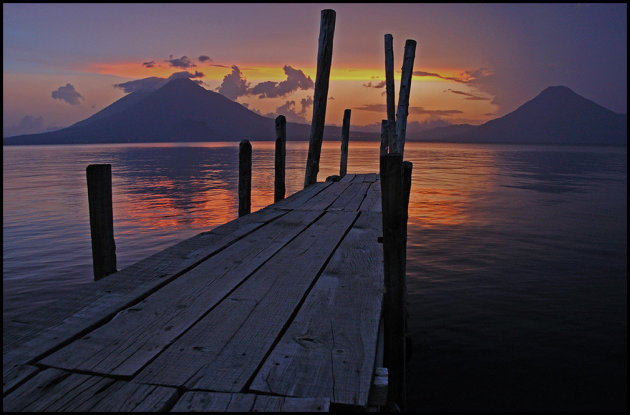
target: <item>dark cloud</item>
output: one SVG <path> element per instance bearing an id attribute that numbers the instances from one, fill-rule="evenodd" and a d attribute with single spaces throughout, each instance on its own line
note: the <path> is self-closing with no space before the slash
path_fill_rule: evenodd
<path id="1" fill-rule="evenodd" d="M 147 68 L 153 68 L 155 65 L 155 61 L 151 60 L 153 61 L 145 62 L 144 62 L 141 64 Z"/>
<path id="2" fill-rule="evenodd" d="M 169 55 L 169 59 L 165 62 L 169 62 L 172 67 L 178 67 L 186 69 L 191 67 L 195 67 L 196 65 L 192 63 L 192 61 L 187 56 L 183 56 L 180 58 L 172 58 L 172 55 Z"/>
<path id="3" fill-rule="evenodd" d="M 220 64 L 210 64 L 210 66 L 220 67 L 225 68 L 229 68 L 229 66 Z"/>
<path id="4" fill-rule="evenodd" d="M 212 60 L 209 56 L 205 55 L 200 55 L 198 58 L 199 61 L 201 62 L 212 61 Z"/>
<path id="5" fill-rule="evenodd" d="M 249 94 L 249 85 L 240 70 L 236 65 L 232 65 L 232 72 L 224 77 L 221 86 L 216 90 L 220 93 L 228 98 L 234 100 L 240 96 Z"/>
<path id="6" fill-rule="evenodd" d="M 271 81 L 266 81 L 258 84 L 251 89 L 249 93 L 256 95 L 259 95 L 259 98 L 264 98 L 281 97 L 299 89 L 306 90 L 314 87 L 314 83 L 311 78 L 305 75 L 302 70 L 292 68 L 291 66 L 285 65 L 283 69 L 287 77 L 287 79 L 278 83 Z"/>
<path id="7" fill-rule="evenodd" d="M 283 114 L 288 122 L 308 123 L 307 117 L 311 114 L 306 113 L 313 104 L 313 98 L 309 96 L 300 100 L 300 107 L 299 111 L 295 100 L 288 100 L 282 105 L 276 108 L 276 111 L 272 113 L 264 114 L 265 117 L 273 118 Z"/>
<path id="8" fill-rule="evenodd" d="M 376 84 L 372 85 L 372 81 L 370 81 L 366 84 L 363 84 L 364 87 L 372 88 L 376 88 L 378 89 L 382 88 L 386 86 L 386 81 L 382 81 Z"/>
<path id="9" fill-rule="evenodd" d="M 196 71 L 193 73 L 186 71 L 182 71 L 180 72 L 176 72 L 172 74 L 167 78 L 151 77 L 135 80 L 113 85 L 114 87 L 122 89 L 124 92 L 129 93 L 140 90 L 144 90 L 148 91 L 155 90 L 166 84 L 170 80 L 182 78 L 190 78 L 188 79 L 203 77 L 203 73 Z M 195 80 L 193 81 L 199 84 L 203 84 L 202 80 Z"/>
<path id="10" fill-rule="evenodd" d="M 71 105 L 76 105 L 80 104 L 80 100 L 84 99 L 82 95 L 75 90 L 74 86 L 68 83 L 64 86 L 60 87 L 56 90 L 51 93 L 52 98 L 61 100 Z"/>
<path id="11" fill-rule="evenodd" d="M 462 91 L 457 90 L 447 89 L 447 90 L 443 92 L 452 92 L 450 93 L 461 95 L 467 97 L 464 99 L 469 100 L 483 100 L 488 101 L 492 99 L 488 97 L 484 97 L 477 95 L 476 95 Z"/>
<path id="12" fill-rule="evenodd" d="M 408 109 L 409 114 L 428 115 L 443 116 L 447 116 L 464 113 L 459 110 L 430 110 L 423 107 L 411 107 L 411 105 Z M 367 104 L 360 107 L 355 107 L 356 110 L 376 112 L 380 112 L 386 114 L 387 108 L 386 104 Z"/>
<path id="13" fill-rule="evenodd" d="M 441 79 L 448 80 L 461 83 L 470 84 L 474 84 L 478 81 L 493 74 L 488 68 L 482 67 L 482 68 L 471 70 L 467 70 L 459 74 L 459 76 L 444 76 L 438 73 L 429 72 L 421 71 L 414 71 L 413 74 L 415 76 L 430 76 L 437 77 Z"/>

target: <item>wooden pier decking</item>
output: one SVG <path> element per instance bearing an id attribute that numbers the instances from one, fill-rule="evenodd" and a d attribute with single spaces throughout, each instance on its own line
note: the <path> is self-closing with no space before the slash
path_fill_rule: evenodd
<path id="1" fill-rule="evenodd" d="M 6 322 L 3 331 L 3 410 L 8 411 L 324 411 L 337 408 L 373 408 L 386 403 L 378 399 L 374 383 L 382 382 L 383 350 L 382 318 L 384 283 L 382 233 L 380 177 L 374 174 L 345 175 L 339 182 L 318 182 L 279 202 L 191 238 L 91 284 L 79 288 L 73 294 L 19 321 Z"/>

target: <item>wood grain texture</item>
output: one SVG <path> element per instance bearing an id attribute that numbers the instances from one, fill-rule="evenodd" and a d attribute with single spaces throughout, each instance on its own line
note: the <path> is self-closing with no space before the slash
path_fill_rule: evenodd
<path id="1" fill-rule="evenodd" d="M 406 129 L 410 92 L 416 46 L 416 40 L 408 39 L 405 44 L 404 54 L 397 112 L 396 117 L 396 129 L 394 139 L 396 145 L 389 147 L 389 153 L 395 153 L 404 154 L 404 147 L 406 136 Z"/>
<path id="2" fill-rule="evenodd" d="M 241 393 L 206 392 L 204 391 L 190 391 L 183 394 L 171 411 L 178 412 L 240 412 L 263 411 L 268 412 L 272 411 L 277 412 L 328 412 L 329 408 L 329 400 L 325 398 L 304 398 L 280 397 Z"/>
<path id="3" fill-rule="evenodd" d="M 368 189 L 372 183 L 366 182 L 353 181 L 350 185 L 335 201 L 332 205 L 328 207 L 328 210 L 336 210 L 357 211 L 366 196 Z"/>
<path id="4" fill-rule="evenodd" d="M 372 183 L 367 191 L 366 196 L 359 208 L 360 211 L 375 212 L 382 213 L 381 202 L 381 181 L 377 181 Z"/>
<path id="5" fill-rule="evenodd" d="M 372 382 L 383 293 L 382 249 L 376 238 L 380 235 L 380 214 L 362 213 L 342 242 L 293 321 L 252 382 L 250 390 L 290 396 L 307 397 L 331 397 L 331 403 L 361 406 L 367 406 L 369 392 Z"/>
<path id="6" fill-rule="evenodd" d="M 184 385 L 188 388 L 230 392 L 241 392 L 284 327 L 314 280 L 357 215 L 353 212 L 334 211 L 326 213 L 266 263 L 223 301 L 137 375 L 138 382 L 168 385 Z"/>
<path id="7" fill-rule="evenodd" d="M 313 184 L 304 189 L 289 196 L 289 197 L 278 202 L 273 205 L 274 209 L 287 209 L 285 210 L 297 209 L 303 206 L 310 200 L 315 197 L 322 191 L 332 184 L 332 182 L 319 182 L 314 184 Z"/>
<path id="8" fill-rule="evenodd" d="M 230 245 L 236 240 L 287 213 L 286 211 L 266 208 L 190 238 L 127 267 L 94 283 L 77 287 L 72 293 L 64 296 L 46 307 L 13 320 L 5 321 L 3 327 L 3 379 L 10 379 L 14 383 L 20 383 L 29 373 L 19 371 L 19 366 L 49 353 L 70 342 L 88 330 L 101 324 L 126 307 L 130 306 L 201 262 L 206 258 Z"/>
<path id="9" fill-rule="evenodd" d="M 330 9 L 321 10 L 321 18 L 318 49 L 316 78 L 314 87 L 313 108 L 311 131 L 306 166 L 304 185 L 306 187 L 317 182 L 317 176 L 319 169 L 319 162 L 324 129 L 330 73 L 332 57 L 334 32 L 335 28 L 336 12 Z"/>
<path id="10" fill-rule="evenodd" d="M 136 304 L 120 312 L 109 322 L 41 360 L 40 363 L 53 367 L 122 376 L 132 376 L 225 297 L 232 290 L 316 219 L 320 213 L 313 211 L 294 211 L 261 228 L 207 260 L 169 284 L 167 288 L 158 291 Z"/>

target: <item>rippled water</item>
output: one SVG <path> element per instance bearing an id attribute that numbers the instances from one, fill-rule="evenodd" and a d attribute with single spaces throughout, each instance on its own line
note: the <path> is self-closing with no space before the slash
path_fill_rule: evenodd
<path id="1" fill-rule="evenodd" d="M 409 214 L 407 269 L 411 335 L 415 344 L 409 368 L 408 408 L 434 411 L 457 410 L 625 410 L 627 403 L 627 148 L 476 145 L 406 143 L 405 159 L 414 162 Z M 92 282 L 91 256 L 85 168 L 90 163 L 112 163 L 114 224 L 119 269 L 186 238 L 237 218 L 238 143 L 168 144 L 3 147 L 3 319 L 43 305 L 80 284 Z M 273 202 L 274 145 L 270 142 L 253 142 L 252 211 Z M 288 142 L 287 147 L 287 196 L 302 188 L 308 142 Z M 350 142 L 348 173 L 365 173 L 378 171 L 378 143 Z M 318 180 L 339 172 L 339 143 L 324 142 Z"/>

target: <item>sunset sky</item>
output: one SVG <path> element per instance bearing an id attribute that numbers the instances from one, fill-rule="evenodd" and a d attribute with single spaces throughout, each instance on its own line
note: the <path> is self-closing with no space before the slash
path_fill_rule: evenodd
<path id="1" fill-rule="evenodd" d="M 261 114 L 273 117 L 282 113 L 288 120 L 310 123 L 321 10 L 331 8 L 337 12 L 326 123 L 341 125 L 344 108 L 352 108 L 352 128 L 375 126 L 386 116 L 384 90 L 384 34 L 391 33 L 394 41 L 397 98 L 405 39 L 417 40 L 408 122 L 435 126 L 447 123 L 481 123 L 510 112 L 549 86 L 562 85 L 616 112 L 627 113 L 627 4 L 384 4 L 380 3 L 236 4 L 3 4 L 3 132 L 4 136 L 38 132 L 69 126 L 96 113 L 135 89 L 158 86 L 169 77 L 185 76 L 199 82 L 206 89 L 219 92 Z"/>

